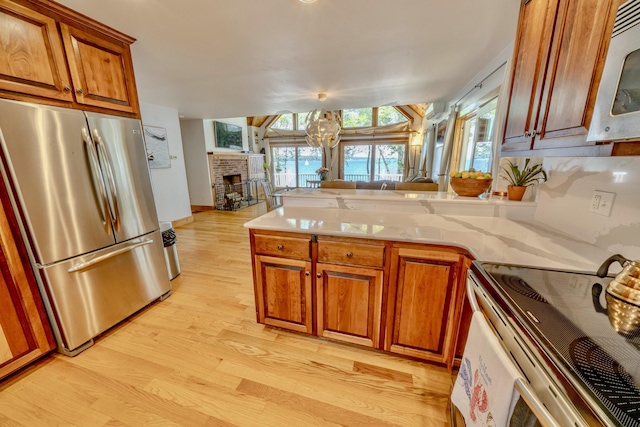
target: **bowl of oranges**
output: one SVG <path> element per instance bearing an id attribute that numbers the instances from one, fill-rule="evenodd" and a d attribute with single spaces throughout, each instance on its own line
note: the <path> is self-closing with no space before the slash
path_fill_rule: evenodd
<path id="1" fill-rule="evenodd" d="M 450 183 L 452 188 L 459 196 L 476 197 L 485 192 L 491 186 L 492 180 L 492 175 L 487 173 L 470 168 L 471 169 L 460 172 L 458 171 L 450 171 Z"/>

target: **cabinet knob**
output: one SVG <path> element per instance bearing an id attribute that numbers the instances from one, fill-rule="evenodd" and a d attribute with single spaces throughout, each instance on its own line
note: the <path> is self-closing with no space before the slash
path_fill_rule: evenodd
<path id="1" fill-rule="evenodd" d="M 346 255 L 349 259 L 350 258 L 353 256 L 352 252 L 347 252 Z"/>
<path id="2" fill-rule="evenodd" d="M 76 92 L 79 94 L 82 94 L 83 93 L 83 89 L 82 88 L 78 88 L 77 90 L 76 88 Z"/>
<path id="3" fill-rule="evenodd" d="M 321 278 L 322 276 L 322 274 L 321 273 L 317 273 L 316 276 L 317 278 Z"/>
<path id="4" fill-rule="evenodd" d="M 64 86 L 64 91 L 69 92 L 72 90 L 70 86 Z"/>
<path id="5" fill-rule="evenodd" d="M 284 246 L 283 248 L 283 245 L 278 245 L 277 248 L 279 250 L 283 250 Z"/>
<path id="6" fill-rule="evenodd" d="M 306 271 L 305 274 L 305 276 L 310 276 L 310 272 Z"/>
<path id="7" fill-rule="evenodd" d="M 534 129 L 531 133 L 531 137 L 534 137 L 539 134 L 539 131 L 535 130 Z"/>
<path id="8" fill-rule="evenodd" d="M 524 132 L 524 137 L 527 138 L 531 137 L 531 132 L 527 131 Z"/>

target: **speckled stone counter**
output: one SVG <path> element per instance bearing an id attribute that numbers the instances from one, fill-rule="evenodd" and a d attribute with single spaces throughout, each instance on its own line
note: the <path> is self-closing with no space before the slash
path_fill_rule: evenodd
<path id="1" fill-rule="evenodd" d="M 563 233 L 558 230 L 532 220 L 516 220 L 495 216 L 449 215 L 381 210 L 360 210 L 285 206 L 245 223 L 245 228 L 323 234 L 396 241 L 419 242 L 427 244 L 443 244 L 465 248 L 470 251 L 477 260 L 493 262 L 593 272 L 611 253 Z"/>

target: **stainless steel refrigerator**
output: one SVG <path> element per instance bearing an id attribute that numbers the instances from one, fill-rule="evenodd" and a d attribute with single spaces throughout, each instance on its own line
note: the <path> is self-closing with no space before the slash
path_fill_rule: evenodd
<path id="1" fill-rule="evenodd" d="M 0 99 L 0 143 L 2 147 L 2 174 L 12 193 L 12 199 L 56 337 L 59 351 L 69 355 L 75 355 L 93 343 L 93 338 L 155 300 L 169 295 L 171 287 L 165 262 L 161 235 L 153 197 L 145 146 L 140 120 Z"/>

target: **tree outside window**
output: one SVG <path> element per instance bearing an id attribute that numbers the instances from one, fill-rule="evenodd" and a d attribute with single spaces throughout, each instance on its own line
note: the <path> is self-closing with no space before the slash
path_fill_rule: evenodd
<path id="1" fill-rule="evenodd" d="M 284 130 L 294 130 L 293 114 L 282 114 L 269 127 L 273 129 Z"/>
<path id="2" fill-rule="evenodd" d="M 346 109 L 342 110 L 343 115 L 342 120 L 342 124 L 343 128 L 369 127 L 373 125 L 373 108 L 359 108 L 355 109 Z"/>

